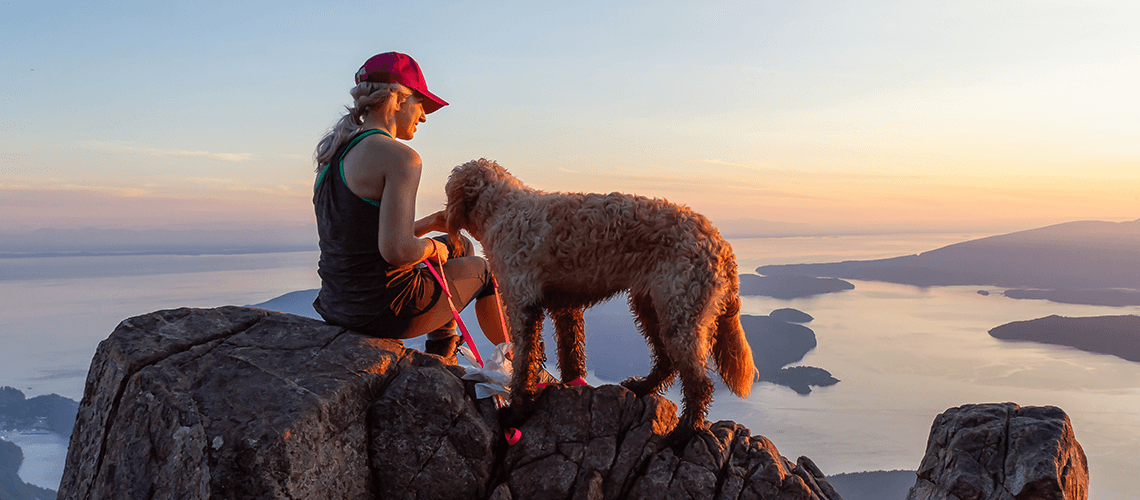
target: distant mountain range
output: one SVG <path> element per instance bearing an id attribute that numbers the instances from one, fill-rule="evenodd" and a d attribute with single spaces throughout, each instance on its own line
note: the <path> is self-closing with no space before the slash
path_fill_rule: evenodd
<path id="1" fill-rule="evenodd" d="M 142 230 L 115 228 L 72 228 L 66 229 L 44 228 L 28 231 L 0 231 L 0 257 L 75 255 L 142 254 L 177 254 L 181 255 L 253 253 L 318 250 L 317 235 L 314 225 L 271 225 L 242 229 L 146 229 Z"/>
<path id="2" fill-rule="evenodd" d="M 890 282 L 922 286 L 976 285 L 1054 291 L 1053 298 L 1069 299 L 1073 302 L 1099 304 L 1097 294 L 1077 293 L 1098 290 L 1116 290 L 1110 295 L 1113 305 L 1140 304 L 1140 220 L 1127 222 L 1078 221 L 958 243 L 920 254 L 875 260 L 827 263 L 761 266 L 756 272 L 768 276 L 807 276 Z"/>

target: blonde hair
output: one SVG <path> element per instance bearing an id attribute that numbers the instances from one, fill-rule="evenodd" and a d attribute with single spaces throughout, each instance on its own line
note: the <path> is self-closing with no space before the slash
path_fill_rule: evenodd
<path id="1" fill-rule="evenodd" d="M 364 117 L 377 105 L 386 113 L 402 103 L 413 94 L 412 90 L 398 83 L 361 82 L 349 91 L 354 101 L 352 106 L 346 106 L 347 113 L 340 118 L 318 143 L 314 153 L 317 173 L 321 171 L 334 159 L 335 152 L 362 128 Z"/>

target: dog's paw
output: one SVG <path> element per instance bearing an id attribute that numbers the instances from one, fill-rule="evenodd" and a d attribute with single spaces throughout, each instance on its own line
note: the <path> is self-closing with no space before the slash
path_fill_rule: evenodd
<path id="1" fill-rule="evenodd" d="M 671 448 L 677 456 L 683 455 L 684 451 L 694 439 L 700 439 L 702 434 L 708 434 L 713 440 L 717 439 L 712 434 L 707 425 L 689 426 L 680 424 L 662 438 L 658 445 L 658 450 L 663 450 L 667 448 Z"/>
<path id="2" fill-rule="evenodd" d="M 631 377 L 620 383 L 620 385 L 632 391 L 636 396 L 641 397 L 650 394 L 655 393 L 656 389 L 650 385 L 645 377 Z"/>
<path id="3" fill-rule="evenodd" d="M 575 379 L 568 382 L 548 382 L 542 383 L 535 385 L 536 389 L 542 390 L 550 386 L 561 387 L 588 386 L 588 382 L 584 378 L 580 377 Z"/>
<path id="4" fill-rule="evenodd" d="M 523 395 L 512 395 L 510 405 L 500 410 L 499 417 L 500 426 L 505 429 L 514 428 L 521 428 L 526 421 L 536 412 L 535 396 L 527 397 Z"/>

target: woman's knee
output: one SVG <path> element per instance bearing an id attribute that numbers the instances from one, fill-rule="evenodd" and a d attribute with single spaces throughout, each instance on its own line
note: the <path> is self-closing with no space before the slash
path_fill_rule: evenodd
<path id="1" fill-rule="evenodd" d="M 453 258 L 467 257 L 475 255 L 473 243 L 471 239 L 465 236 L 461 235 L 457 238 L 453 240 L 448 234 L 443 234 L 432 238 L 444 244 L 447 248 L 449 252 L 449 256 Z"/>
<path id="2" fill-rule="evenodd" d="M 494 294 L 494 285 L 488 261 L 481 257 L 475 256 L 448 260 L 445 264 L 446 271 L 448 278 L 458 286 L 464 289 L 464 296 L 474 299 L 479 299 Z"/>

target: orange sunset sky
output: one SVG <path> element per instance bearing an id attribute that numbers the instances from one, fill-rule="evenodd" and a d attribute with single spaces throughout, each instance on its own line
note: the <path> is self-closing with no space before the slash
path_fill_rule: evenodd
<path id="1" fill-rule="evenodd" d="M 182 5 L 14 1 L 0 6 L 0 135 L 0 232 L 48 227 L 211 228 L 311 224 L 312 148 L 346 105 L 354 71 L 371 54 L 397 49 L 418 59 L 432 91 L 452 104 L 429 117 L 411 143 L 426 161 L 418 202 L 422 215 L 442 207 L 442 185 L 450 168 L 476 157 L 494 158 L 531 186 L 554 191 L 620 191 L 664 198 L 693 207 L 734 232 L 748 232 L 749 219 L 802 225 L 813 231 L 1006 231 L 1078 219 L 1135 220 L 1140 215 L 1140 36 L 1134 28 L 1140 8 L 1132 1 L 835 2 L 576 2 L 551 5 L 528 2 L 422 2 L 414 8 L 374 2 L 211 2 Z"/>

